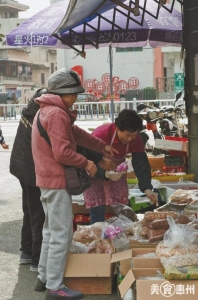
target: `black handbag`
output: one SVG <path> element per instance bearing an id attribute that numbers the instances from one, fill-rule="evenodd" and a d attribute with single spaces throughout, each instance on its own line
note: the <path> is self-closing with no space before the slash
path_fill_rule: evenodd
<path id="1" fill-rule="evenodd" d="M 87 173 L 85 169 L 81 168 L 77 168 L 73 166 L 65 166 L 66 185 L 66 189 L 70 195 L 79 195 L 81 194 L 87 189 L 91 186 L 91 181 L 90 177 Z M 39 117 L 40 112 L 39 111 L 37 118 L 37 125 L 40 135 L 45 139 L 47 143 L 51 146 L 51 143 L 49 137 L 47 133 L 41 124 Z"/>

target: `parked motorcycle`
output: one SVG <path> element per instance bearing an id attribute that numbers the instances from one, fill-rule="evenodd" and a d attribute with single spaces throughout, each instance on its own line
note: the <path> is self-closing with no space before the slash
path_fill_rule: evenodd
<path id="1" fill-rule="evenodd" d="M 177 101 L 181 98 L 182 92 L 181 92 L 176 95 L 176 99 L 173 106 L 167 106 L 159 107 L 159 105 L 155 105 L 155 107 L 151 107 L 142 103 L 137 106 L 137 111 L 141 118 L 146 121 L 146 129 L 152 131 L 155 140 L 158 139 L 165 139 L 165 136 L 183 137 L 187 137 L 187 128 L 183 121 L 184 117 L 182 106 L 183 104 L 176 106 Z M 162 154 L 162 153 L 167 155 L 169 151 L 166 151 L 154 148 L 152 153 L 155 155 Z"/>

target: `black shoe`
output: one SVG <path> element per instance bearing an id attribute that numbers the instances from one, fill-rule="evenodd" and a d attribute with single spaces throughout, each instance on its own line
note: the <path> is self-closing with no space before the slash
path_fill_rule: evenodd
<path id="1" fill-rule="evenodd" d="M 37 291 L 41 292 L 46 290 L 46 283 L 44 283 L 39 279 L 37 277 L 37 280 L 35 284 L 35 291 Z"/>
<path id="2" fill-rule="evenodd" d="M 22 253 L 20 257 L 20 264 L 30 264 L 32 259 L 32 256 L 27 254 L 23 252 Z"/>
<path id="3" fill-rule="evenodd" d="M 38 265 L 30 265 L 30 271 L 33 272 L 38 272 Z"/>
<path id="4" fill-rule="evenodd" d="M 81 292 L 72 290 L 66 287 L 64 287 L 64 288 L 57 291 L 53 291 L 48 289 L 46 289 L 45 300 L 70 300 L 79 299 L 83 298 L 83 294 Z"/>

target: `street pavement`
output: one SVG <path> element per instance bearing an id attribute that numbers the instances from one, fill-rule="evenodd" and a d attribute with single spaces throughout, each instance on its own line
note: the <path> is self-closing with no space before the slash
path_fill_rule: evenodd
<path id="1" fill-rule="evenodd" d="M 3 121 L 1 118 L 0 124 L 6 143 L 10 146 L 9 150 L 4 150 L 0 145 L 0 300 L 44 300 L 44 293 L 39 293 L 34 291 L 34 286 L 37 274 L 29 271 L 29 265 L 19 265 L 20 250 L 19 252 L 20 244 L 20 235 L 23 213 L 22 215 L 21 188 L 18 180 L 9 173 L 9 166 L 10 156 L 19 121 L 19 120 L 9 121 L 11 120 Z M 109 122 L 109 120 L 103 120 L 95 121 L 78 121 L 75 123 L 87 131 L 91 128 L 97 127 L 105 122 Z M 104 296 L 85 296 L 84 300 L 115 300 L 119 299 L 116 293 L 116 284 L 112 295 Z"/>

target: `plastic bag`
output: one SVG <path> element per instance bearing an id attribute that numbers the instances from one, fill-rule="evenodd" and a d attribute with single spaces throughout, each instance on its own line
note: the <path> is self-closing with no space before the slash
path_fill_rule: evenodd
<path id="1" fill-rule="evenodd" d="M 140 254 L 135 256 L 136 257 L 149 258 L 157 258 L 157 257 L 156 253 L 148 253 L 144 254 Z"/>
<path id="2" fill-rule="evenodd" d="M 170 229 L 169 228 L 164 235 L 164 239 L 163 242 L 159 243 L 156 248 L 156 253 L 165 269 L 172 267 L 181 267 L 194 265 L 198 265 L 198 243 L 197 232 L 189 226 L 187 225 L 176 224 L 174 219 L 169 216 L 167 217 Z"/>
<path id="3" fill-rule="evenodd" d="M 70 251 L 70 253 L 89 253 L 90 251 L 90 247 L 79 242 L 77 242 L 73 240 L 71 244 Z"/>
<path id="4" fill-rule="evenodd" d="M 125 174 L 128 170 L 128 164 L 126 161 L 117 166 L 116 171 L 117 172 L 125 172 Z"/>
<path id="5" fill-rule="evenodd" d="M 156 274 L 155 276 L 140 277 L 137 279 L 144 280 L 160 280 L 164 279 L 164 277 L 161 271 L 159 269 L 158 271 L 157 269 Z"/>
<path id="6" fill-rule="evenodd" d="M 198 279 L 198 266 L 188 266 L 184 267 L 174 267 L 166 268 L 164 273 L 164 277 L 169 280 L 182 280 L 189 280 L 189 279 L 193 280 Z"/>
<path id="7" fill-rule="evenodd" d="M 96 240 L 95 243 L 95 248 L 96 252 L 94 253 L 103 254 L 107 254 L 111 253 L 110 254 L 114 253 L 114 249 L 112 243 L 112 241 L 110 240 L 104 239 L 100 239 L 102 240 Z"/>
<path id="8" fill-rule="evenodd" d="M 179 204 L 189 204 L 194 201 L 197 200 L 198 200 L 198 191 L 196 190 L 188 190 L 178 189 L 169 197 L 169 201 L 172 202 Z"/>
<path id="9" fill-rule="evenodd" d="M 103 224 L 103 222 L 98 222 L 92 225 L 88 225 L 86 226 L 78 225 L 76 230 L 73 235 L 73 239 L 77 240 L 84 239 L 101 239 L 102 230 Z"/>
<path id="10" fill-rule="evenodd" d="M 119 252 L 130 249 L 129 243 L 129 239 L 128 241 L 126 234 L 123 232 L 121 233 L 119 233 L 113 240 L 113 244 L 116 250 L 116 252 Z"/>
<path id="11" fill-rule="evenodd" d="M 138 221 L 136 213 L 132 210 L 132 208 L 126 205 L 119 204 L 115 206 L 113 206 L 114 213 L 118 218 L 120 214 L 121 214 L 128 218 L 129 219 L 134 222 Z"/>

